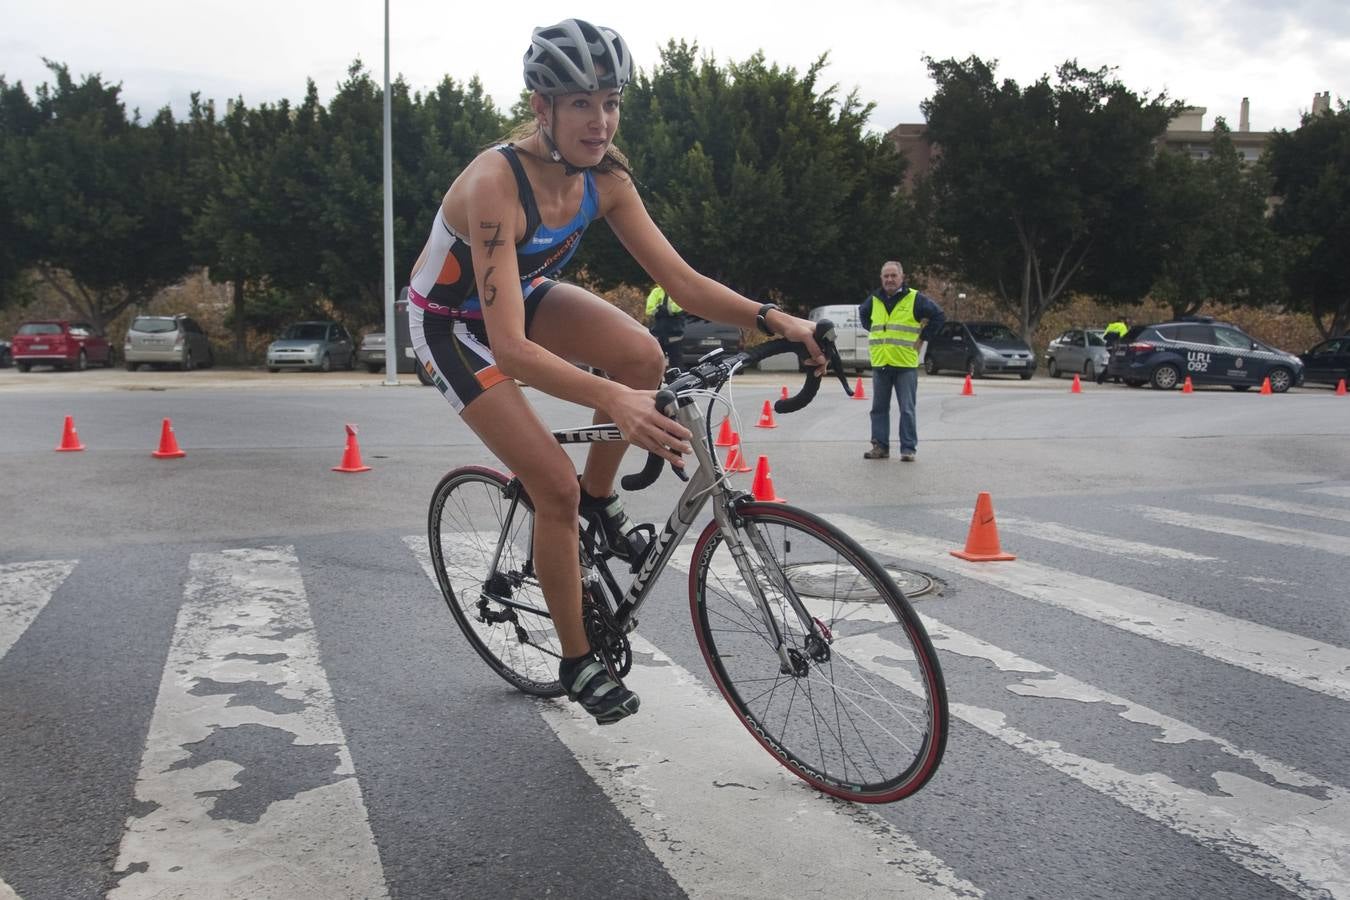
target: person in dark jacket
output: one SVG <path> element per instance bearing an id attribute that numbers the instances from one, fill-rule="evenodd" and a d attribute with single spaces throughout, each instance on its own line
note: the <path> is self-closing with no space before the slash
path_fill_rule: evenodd
<path id="1" fill-rule="evenodd" d="M 892 393 L 897 396 L 900 408 L 899 437 L 901 461 L 915 461 L 917 450 L 917 430 L 916 411 L 918 368 L 924 343 L 945 324 L 945 313 L 931 298 L 908 287 L 904 280 L 903 268 L 898 261 L 887 261 L 881 269 L 881 287 L 869 294 L 859 307 L 862 326 L 869 331 L 869 350 L 873 373 L 873 394 L 871 412 L 871 448 L 863 454 L 865 459 L 885 459 L 889 457 L 889 412 Z"/>

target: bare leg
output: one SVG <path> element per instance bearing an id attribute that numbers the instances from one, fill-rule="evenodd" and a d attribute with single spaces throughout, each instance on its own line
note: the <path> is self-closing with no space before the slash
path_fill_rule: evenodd
<path id="1" fill-rule="evenodd" d="M 578 485 L 572 463 L 513 381 L 504 381 L 487 390 L 464 409 L 462 417 L 488 447 L 521 480 L 535 507 L 534 554 L 537 575 L 565 657 L 577 657 L 590 650 L 581 617 L 581 577 L 578 550 Z"/>
<path id="2" fill-rule="evenodd" d="M 558 284 L 544 298 L 531 324 L 530 338 L 564 359 L 602 369 L 614 380 L 633 388 L 653 389 L 659 386 L 666 359 L 659 344 L 641 324 L 600 298 L 574 285 Z M 591 496 L 604 497 L 612 493 L 615 476 L 628 444 L 599 442 L 590 445 L 581 481 L 583 487 Z M 614 421 L 604 410 L 597 410 L 592 421 L 598 424 Z"/>

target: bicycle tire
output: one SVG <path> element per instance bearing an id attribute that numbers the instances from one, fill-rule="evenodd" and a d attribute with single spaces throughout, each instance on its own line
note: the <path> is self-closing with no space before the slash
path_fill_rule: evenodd
<path id="1" fill-rule="evenodd" d="M 919 790 L 935 773 L 944 754 L 948 728 L 948 706 L 943 678 L 932 643 L 907 598 L 870 554 L 845 534 L 815 515 L 790 506 L 754 502 L 737 507 L 736 524 L 757 584 L 762 586 L 801 671 L 785 675 L 769 631 L 715 519 L 696 542 L 690 574 L 691 610 L 700 647 L 717 687 L 755 739 L 787 769 L 822 792 L 855 802 L 880 803 L 896 801 Z M 777 568 L 814 618 L 826 625 L 832 637 L 821 658 L 811 658 L 806 633 L 774 575 Z M 757 529 L 775 557 L 769 566 L 747 535 Z"/>
<path id="2" fill-rule="evenodd" d="M 447 605 L 469 643 L 497 674 L 524 693 L 550 698 L 566 693 L 556 674 L 562 648 L 532 569 L 533 508 L 522 490 L 504 541 L 502 531 L 511 501 L 506 492 L 511 481 L 503 474 L 487 467 L 469 466 L 453 470 L 441 479 L 432 496 L 428 517 L 428 540 L 432 566 Z M 510 586 L 505 592 L 484 590 L 495 574 L 499 585 Z M 501 541 L 501 553 L 496 571 L 492 570 L 492 560 Z M 490 621 L 487 615 L 510 617 L 501 621 Z M 504 592 L 512 605 L 501 602 Z"/>

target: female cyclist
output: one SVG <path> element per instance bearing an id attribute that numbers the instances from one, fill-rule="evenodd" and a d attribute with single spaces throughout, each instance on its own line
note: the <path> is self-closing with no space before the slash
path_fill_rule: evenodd
<path id="1" fill-rule="evenodd" d="M 528 402 L 514 379 L 596 411 L 596 422 L 615 422 L 627 441 L 679 465 L 690 450 L 688 429 L 657 412 L 654 399 L 666 362 L 661 347 L 638 322 L 585 289 L 553 280 L 573 254 L 588 223 L 603 217 L 638 263 L 695 315 L 805 342 L 818 369 L 824 365 L 810 322 L 753 301 L 694 271 L 677 253 L 651 219 L 638 194 L 624 158 L 612 145 L 620 118 L 621 93 L 633 70 L 627 45 L 615 31 L 572 19 L 534 30 L 523 66 L 535 122 L 514 141 L 484 151 L 456 178 L 446 194 L 412 274 L 409 293 L 412 342 L 421 365 L 447 399 L 491 451 L 521 479 L 535 507 L 534 556 L 538 579 L 562 645 L 559 677 L 569 696 L 603 724 L 636 712 L 639 698 L 613 679 L 591 652 L 582 622 L 578 552 L 578 509 L 599 517 L 612 551 L 632 562 L 645 550 L 612 487 L 626 444 L 592 444 L 579 482 L 570 460 Z M 582 370 L 574 362 L 604 370 L 608 379 Z"/>

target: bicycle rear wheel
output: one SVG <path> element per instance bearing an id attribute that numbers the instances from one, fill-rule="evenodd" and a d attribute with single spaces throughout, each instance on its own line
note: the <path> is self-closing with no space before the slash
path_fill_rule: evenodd
<path id="1" fill-rule="evenodd" d="M 717 686 L 752 735 L 789 770 L 818 789 L 852 801 L 883 803 L 900 799 L 920 789 L 936 771 L 945 749 L 948 721 L 946 689 L 934 649 L 916 614 L 893 580 L 869 554 L 839 530 L 811 514 L 786 505 L 752 503 L 738 507 L 735 536 L 745 551 L 743 572 L 716 521 L 709 524 L 696 544 L 690 582 L 692 615 L 702 652 Z M 748 584 L 759 586 L 788 651 L 790 672 L 785 673 L 772 629 Z M 820 627 L 814 636 L 789 598 L 793 594 Z"/>
<path id="2" fill-rule="evenodd" d="M 494 469 L 472 466 L 453 470 L 440 481 L 431 499 L 428 524 L 429 547 L 433 568 L 450 611 L 475 650 L 502 678 L 526 693 L 548 697 L 566 693 L 556 677 L 562 650 L 533 568 L 533 510 L 522 488 Z"/>

